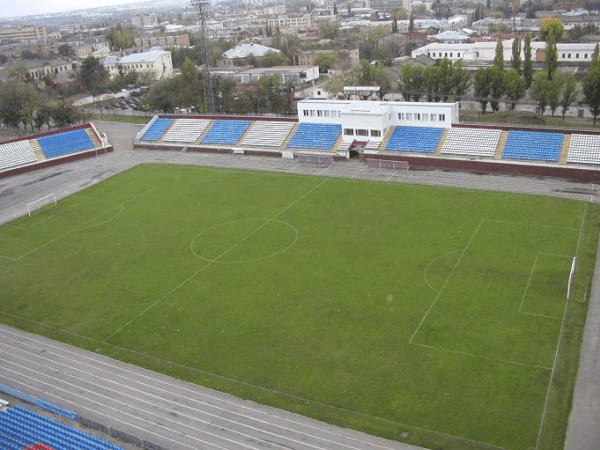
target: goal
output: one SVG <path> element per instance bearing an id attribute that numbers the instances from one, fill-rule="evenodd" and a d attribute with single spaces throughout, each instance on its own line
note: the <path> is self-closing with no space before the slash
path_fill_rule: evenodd
<path id="1" fill-rule="evenodd" d="M 405 161 L 394 160 L 388 159 L 370 158 L 366 158 L 367 165 L 371 168 L 384 168 L 396 170 L 409 171 L 409 163 Z"/>
<path id="2" fill-rule="evenodd" d="M 49 204 L 55 204 L 56 206 L 57 201 L 55 193 L 51 193 L 47 195 L 31 202 L 26 205 L 28 216 L 31 216 L 31 213 L 36 209 Z"/>
<path id="3" fill-rule="evenodd" d="M 296 154 L 295 159 L 302 164 L 312 165 L 320 167 L 330 167 L 333 163 L 333 155 L 320 155 L 300 154 Z"/>

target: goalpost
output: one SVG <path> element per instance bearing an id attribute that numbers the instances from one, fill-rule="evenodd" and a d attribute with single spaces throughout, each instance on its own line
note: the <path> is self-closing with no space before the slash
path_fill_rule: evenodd
<path id="1" fill-rule="evenodd" d="M 395 170 L 408 171 L 409 169 L 409 163 L 405 161 L 394 160 L 390 159 L 369 158 L 365 158 L 365 159 L 369 168 L 386 168 Z"/>
<path id="2" fill-rule="evenodd" d="M 320 167 L 330 167 L 333 163 L 333 155 L 303 154 L 295 154 L 295 158 L 299 163 L 307 165 L 312 165 Z"/>
<path id="3" fill-rule="evenodd" d="M 51 203 L 55 205 L 57 204 L 57 201 L 55 193 L 51 193 L 41 198 L 28 203 L 26 206 L 28 216 L 31 216 L 32 211 L 40 207 Z"/>
<path id="4" fill-rule="evenodd" d="M 571 299 L 572 287 L 575 273 L 576 269 L 576 261 L 577 257 L 573 257 L 572 262 L 571 268 L 568 281 L 567 290 L 567 299 Z"/>

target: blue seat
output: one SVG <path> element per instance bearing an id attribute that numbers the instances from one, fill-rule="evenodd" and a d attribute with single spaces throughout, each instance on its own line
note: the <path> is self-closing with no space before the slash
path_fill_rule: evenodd
<path id="1" fill-rule="evenodd" d="M 208 144 L 217 144 L 234 145 L 240 140 L 250 125 L 250 120 L 244 120 L 224 119 L 222 120 L 215 120 L 210 128 L 206 133 L 202 140 L 203 143 Z"/>
<path id="2" fill-rule="evenodd" d="M 341 133 L 341 125 L 331 124 L 300 123 L 294 134 L 287 145 L 288 148 L 293 148 L 314 150 L 323 151 L 332 151 L 335 144 Z"/>
<path id="3" fill-rule="evenodd" d="M 40 137 L 37 140 L 46 158 L 53 158 L 65 155 L 95 148 L 95 145 L 90 138 L 85 129 L 78 129 Z"/>
<path id="4" fill-rule="evenodd" d="M 140 139 L 140 141 L 158 141 L 167 129 L 169 128 L 173 121 L 173 119 L 167 118 L 157 118 L 152 124 L 145 132 L 143 136 Z"/>
<path id="5" fill-rule="evenodd" d="M 553 162 L 558 161 L 561 153 L 564 136 L 562 133 L 548 132 L 522 131 L 514 130 L 516 131 L 510 131 L 506 142 L 504 148 L 502 159 L 548 161 Z"/>
<path id="6" fill-rule="evenodd" d="M 386 146 L 386 151 L 418 152 L 419 153 L 433 153 L 436 149 L 440 141 L 443 132 L 442 128 L 396 126 Z"/>

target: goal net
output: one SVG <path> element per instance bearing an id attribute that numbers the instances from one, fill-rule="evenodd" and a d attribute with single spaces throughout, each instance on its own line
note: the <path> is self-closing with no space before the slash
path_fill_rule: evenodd
<path id="1" fill-rule="evenodd" d="M 576 270 L 576 257 L 573 257 L 572 262 L 571 268 L 568 281 L 567 288 L 567 299 L 570 299 L 571 297 L 573 283 Z"/>
<path id="2" fill-rule="evenodd" d="M 320 167 L 330 167 L 333 163 L 333 155 L 318 155 L 300 154 L 296 154 L 295 159 L 302 164 L 312 165 Z"/>
<path id="3" fill-rule="evenodd" d="M 55 193 L 51 193 L 41 198 L 28 203 L 26 206 L 28 216 L 30 216 L 34 210 L 39 208 L 45 205 L 52 204 L 56 204 L 57 202 Z"/>
<path id="4" fill-rule="evenodd" d="M 409 171 L 409 163 L 405 161 L 392 160 L 388 159 L 371 158 L 367 158 L 366 160 L 368 167 L 373 168 L 383 168 L 396 170 Z"/>

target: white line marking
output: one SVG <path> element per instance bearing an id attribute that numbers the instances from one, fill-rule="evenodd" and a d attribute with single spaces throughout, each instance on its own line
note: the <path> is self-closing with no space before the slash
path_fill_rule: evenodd
<path id="1" fill-rule="evenodd" d="M 464 257 L 465 253 L 469 248 L 479 231 L 484 222 L 484 219 L 481 219 L 479 223 L 466 245 L 463 249 L 460 255 L 441 287 L 438 293 L 423 316 L 417 327 L 411 336 L 409 340 L 409 344 L 412 344 L 415 337 L 435 305 L 441 296 L 441 295 L 453 274 L 460 263 Z"/>
<path id="2" fill-rule="evenodd" d="M 190 275 L 176 286 L 160 297 L 135 316 L 129 320 L 123 325 L 103 339 L 101 343 L 105 343 L 113 337 L 128 327 L 134 322 L 138 320 L 142 317 L 149 311 L 161 303 L 172 294 L 181 288 L 198 275 L 210 267 L 256 234 L 274 220 L 296 204 L 308 196 L 329 180 L 323 180 L 298 198 L 290 203 L 280 211 L 260 225 L 254 230 L 235 243 L 229 248 L 224 251 L 215 258 Z"/>

